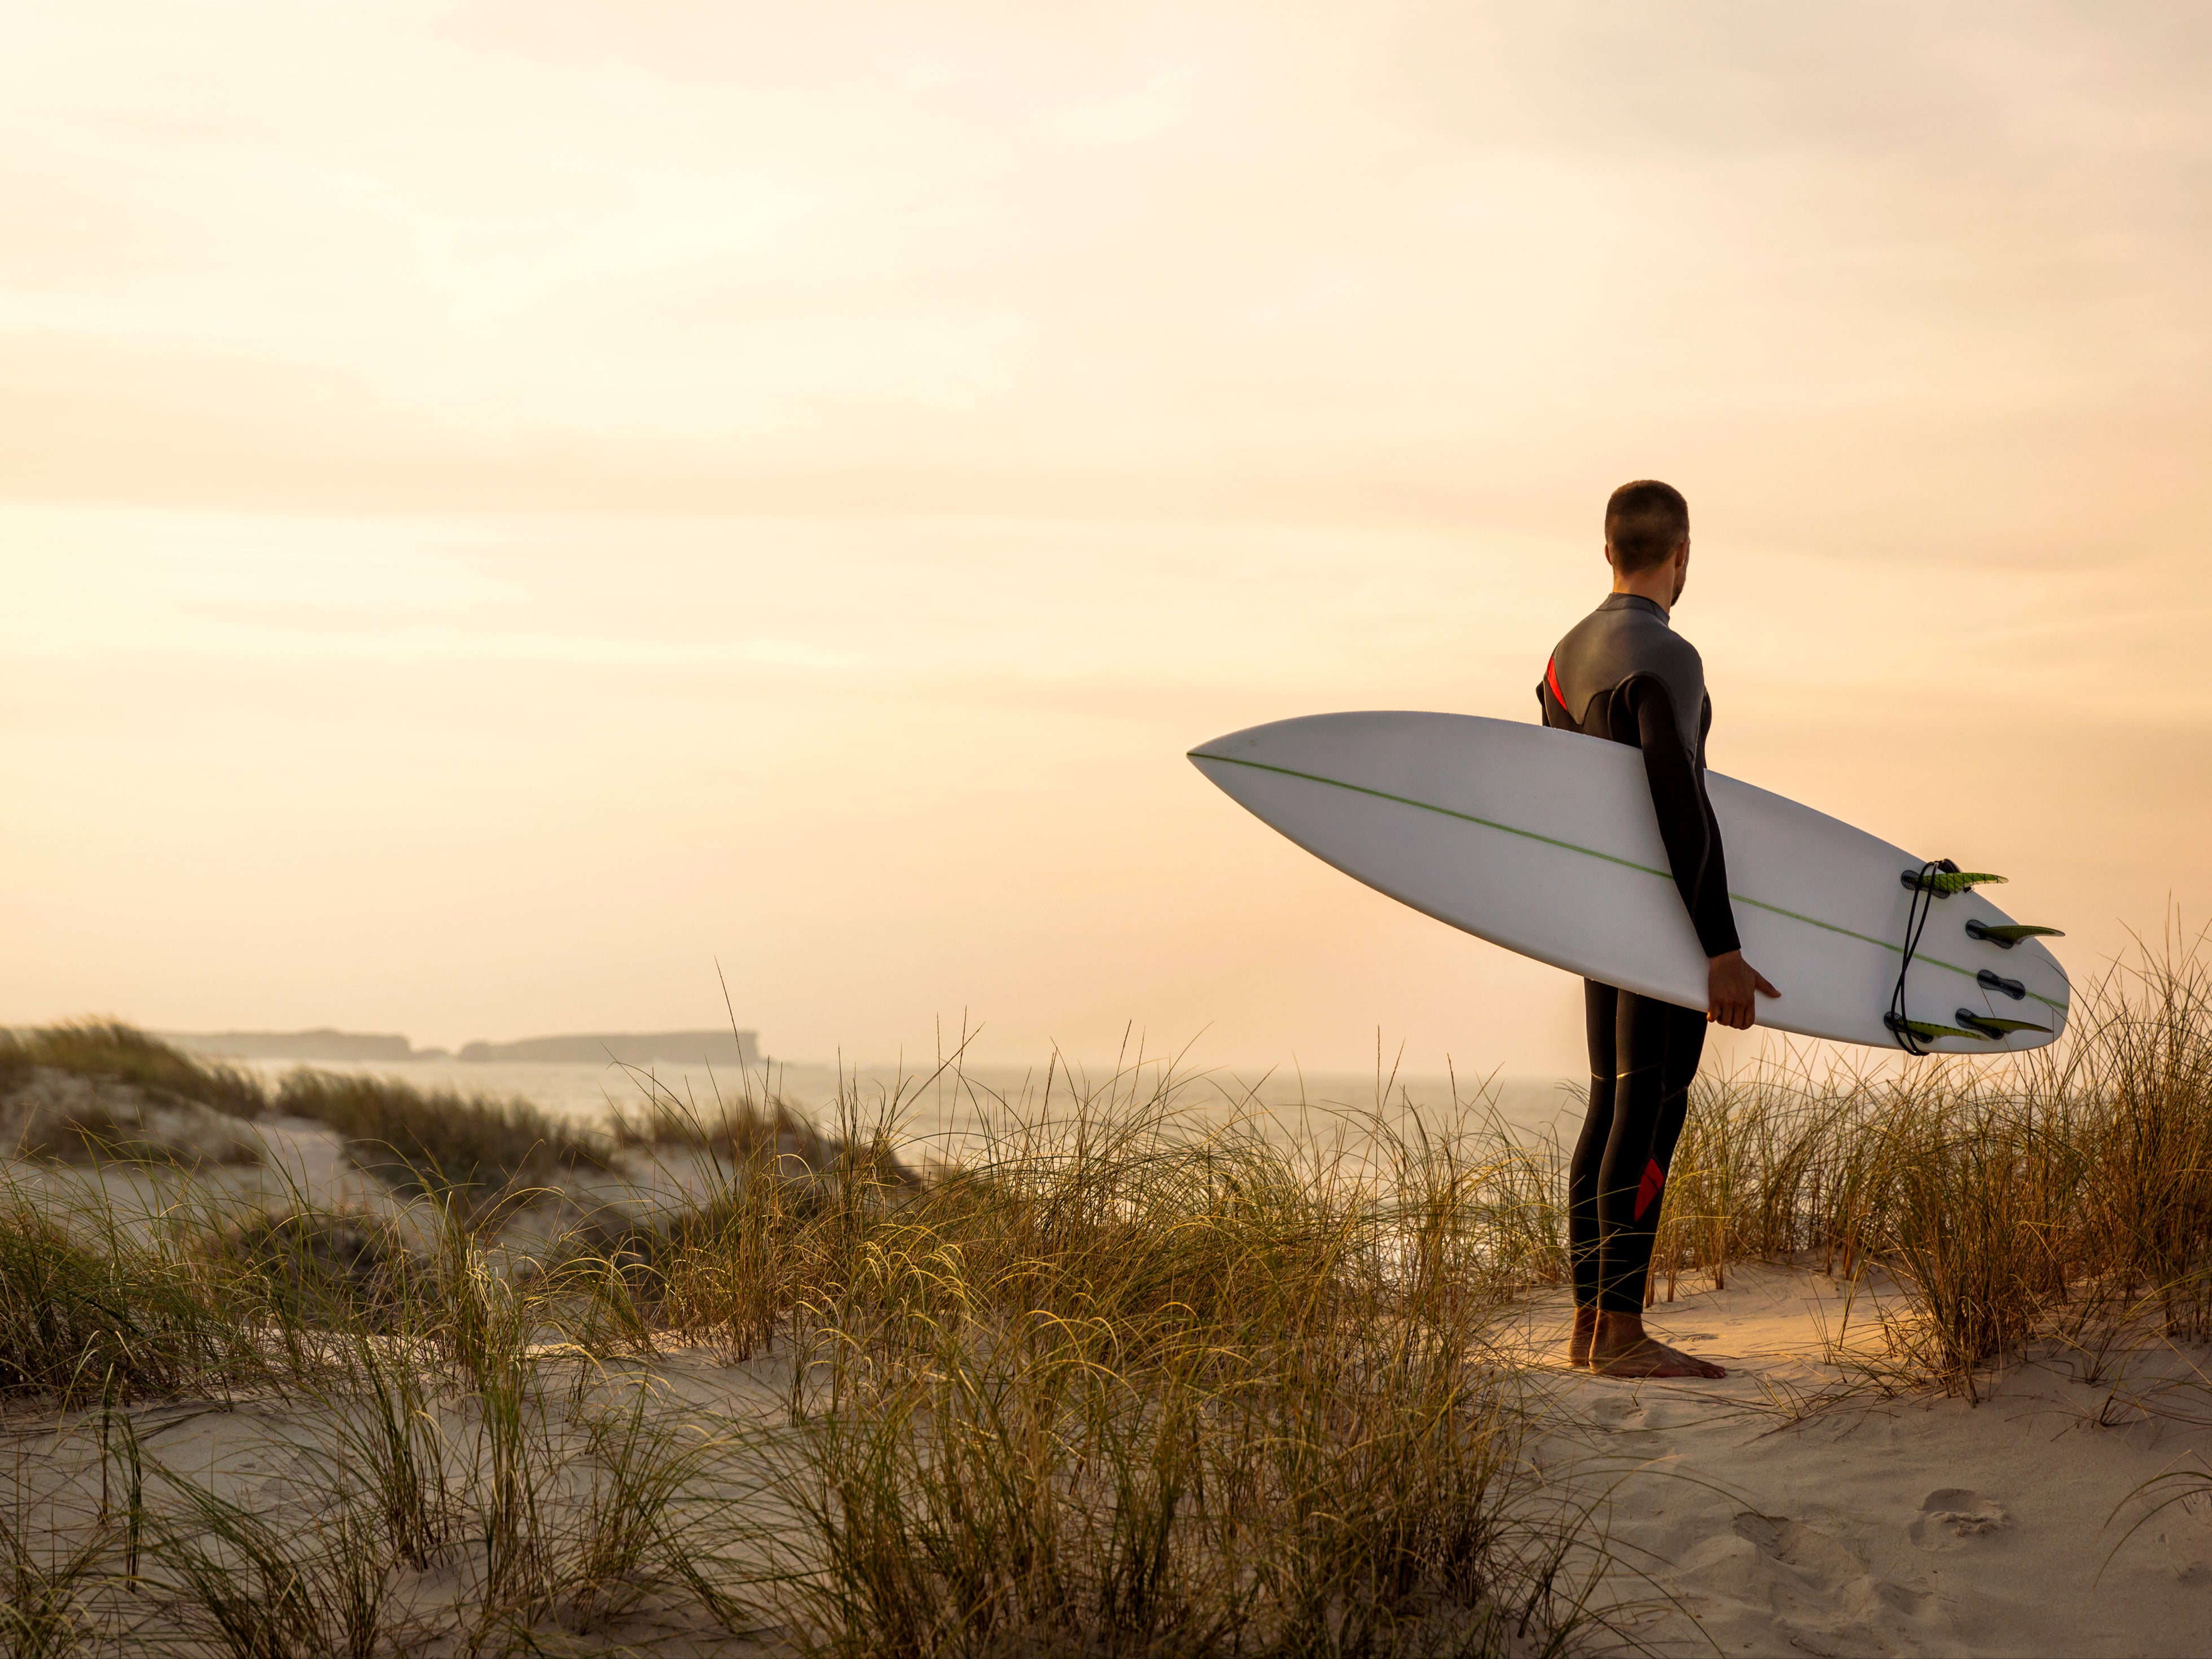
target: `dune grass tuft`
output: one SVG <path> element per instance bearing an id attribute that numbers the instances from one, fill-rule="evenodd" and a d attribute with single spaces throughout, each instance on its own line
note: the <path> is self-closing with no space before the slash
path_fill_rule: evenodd
<path id="1" fill-rule="evenodd" d="M 143 1089 L 160 1101 L 163 1097 L 195 1103 L 237 1117 L 255 1117 L 266 1108 L 268 1091 L 257 1077 L 240 1068 L 191 1055 L 125 1024 L 111 1019 L 89 1019 L 14 1033 L 0 1032 L 0 1093 L 37 1067 L 48 1067 L 88 1078 L 109 1079 Z"/>
<path id="2" fill-rule="evenodd" d="M 215 1285 L 187 1254 L 159 1237 L 149 1240 L 118 1224 L 112 1212 L 36 1197 L 11 1184 L 0 1188 L 0 1395 L 47 1395 L 67 1407 L 88 1401 L 168 1396 L 224 1382 L 249 1370 L 248 1349 Z"/>
<path id="3" fill-rule="evenodd" d="M 263 1150 L 257 1137 L 237 1121 L 187 1102 L 168 1108 L 149 1106 L 138 1091 L 125 1088 L 123 1099 L 81 1083 L 76 1090 L 45 1088 L 36 1080 L 0 1106 L 0 1144 L 15 1158 L 82 1164 L 122 1163 L 189 1170 L 210 1164 L 240 1167 L 259 1164 Z"/>
<path id="4" fill-rule="evenodd" d="M 796 1360 L 797 1434 L 779 1450 L 775 1496 L 803 1520 L 785 1614 L 842 1654 L 1105 1650 L 1130 1653 L 1506 1651 L 1531 1627 L 1553 1633 L 1572 1620 L 1555 1593 L 1567 1529 L 1540 1519 L 1521 1454 L 1526 1419 L 1508 1368 L 1492 1356 L 1492 1322 L 1516 1290 L 1559 1270 L 1556 1247 L 1530 1251 L 1513 1194 L 1526 1174 L 1513 1147 L 1474 1137 L 1410 1138 L 1376 1124 L 1355 1151 L 1281 1146 L 1250 1123 L 1193 1119 L 1164 1085 L 1146 1095 L 1083 1098 L 1059 1121 L 1015 1123 L 959 1169 L 915 1192 L 850 1170 L 818 1208 L 762 1215 L 754 1235 L 771 1242 L 754 1304 L 781 1305 Z"/>
<path id="5" fill-rule="evenodd" d="M 525 1099 L 496 1100 L 446 1090 L 422 1090 L 403 1081 L 300 1069 L 285 1076 L 273 1099 L 274 1110 L 323 1122 L 345 1139 L 349 1160 L 405 1195 L 448 1189 L 469 1193 L 484 1206 L 575 1169 L 605 1170 L 610 1148 L 605 1138 L 550 1115 Z"/>
<path id="6" fill-rule="evenodd" d="M 204 1063 L 116 1021 L 86 1021 L 16 1033 L 0 1032 L 0 1141 L 12 1157 L 74 1163 L 120 1162 L 190 1167 L 209 1163 L 247 1165 L 259 1162 L 261 1148 L 254 1133 L 240 1121 L 258 1115 L 265 1097 L 258 1081 L 230 1067 Z"/>
<path id="7" fill-rule="evenodd" d="M 657 1154 L 674 1150 L 703 1154 L 740 1167 L 762 1166 L 773 1178 L 801 1182 L 835 1177 L 848 1167 L 864 1168 L 868 1180 L 919 1188 L 922 1179 L 894 1150 L 887 1115 L 861 1121 L 850 1098 L 840 1101 L 838 1125 L 828 1132 L 770 1089 L 757 1089 L 749 1076 L 732 1095 L 717 1094 L 710 1105 L 677 1095 L 655 1078 L 638 1073 L 645 1097 L 637 1109 L 612 1109 L 607 1123 L 613 1143 L 619 1151 Z"/>
<path id="8" fill-rule="evenodd" d="M 259 1316 L 283 1326 L 315 1329 L 387 1329 L 404 1307 L 410 1277 L 423 1271 L 394 1224 L 381 1217 L 362 1214 L 331 1214 L 296 1206 L 283 1213 L 258 1213 L 215 1231 L 206 1243 L 208 1256 L 228 1272 L 232 1296 L 254 1305 Z"/>
<path id="9" fill-rule="evenodd" d="M 1897 1068 L 1819 1073 L 1785 1060 L 1698 1085 L 1665 1194 L 1650 1295 L 1671 1297 L 1680 1273 L 1696 1272 L 1721 1282 L 1736 1260 L 1803 1260 L 1847 1276 L 1878 1265 L 1902 1282 L 1912 1315 L 1891 1324 L 1892 1347 L 1905 1374 L 1976 1395 L 1978 1368 L 2032 1341 L 2055 1342 L 2094 1354 L 2144 1334 L 2199 1342 L 2212 1339 L 2212 961 L 2177 942 L 2078 993 L 2068 1041 L 2004 1062 L 1928 1060 Z"/>
<path id="10" fill-rule="evenodd" d="M 404 1080 L 299 1068 L 272 1089 L 249 1072 L 191 1055 L 118 1021 L 88 1020 L 0 1036 L 0 1097 L 25 1088 L 42 1068 L 88 1082 L 123 1084 L 143 1092 L 155 1106 L 187 1103 L 242 1119 L 278 1112 L 322 1122 L 346 1140 L 349 1160 L 407 1196 L 436 1188 L 468 1192 L 486 1206 L 573 1170 L 605 1170 L 614 1145 L 609 1135 L 555 1117 L 525 1099 L 496 1099 L 447 1090 L 422 1090 Z M 204 1146 L 149 1131 L 142 1113 L 124 1117 L 112 1102 L 89 1100 L 64 1109 L 27 1105 L 19 1152 L 69 1158 L 117 1158 L 154 1162 L 252 1162 L 258 1155 L 249 1137 L 202 1135 Z"/>
<path id="11" fill-rule="evenodd" d="M 60 1545 L 52 1536 L 35 1538 L 20 1503 L 12 1513 L 0 1509 L 0 1574 L 4 1574 L 4 1592 L 0 1592 L 0 1649 L 15 1659 L 66 1659 L 90 1650 L 96 1632 L 88 1603 L 96 1587 L 108 1540 L 98 1534 Z"/>

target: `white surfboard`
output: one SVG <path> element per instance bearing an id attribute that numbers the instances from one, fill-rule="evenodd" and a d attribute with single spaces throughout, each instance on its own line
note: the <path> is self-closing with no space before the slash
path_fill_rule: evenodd
<path id="1" fill-rule="evenodd" d="M 1706 1006 L 1707 963 L 1670 874 L 1639 752 L 1630 746 L 1530 724 L 1436 713 L 1372 712 L 1318 715 L 1259 726 L 1203 744 L 1189 757 L 1212 782 L 1290 840 L 1360 881 L 1448 924 L 1541 962 L 1686 1007 Z M 1925 860 L 1831 817 L 1734 779 L 1709 772 L 1706 781 L 1724 844 L 1733 910 L 1746 956 L 1784 994 L 1757 999 L 1758 1023 L 1779 1030 L 1887 1048 L 1900 1046 L 1884 1023 L 1899 973 L 1911 892 L 1899 878 Z M 1984 1054 L 2040 1047 L 2063 1032 L 2070 995 L 2064 970 L 2033 937 L 2004 946 L 1967 930 L 2011 925 L 1980 888 L 1935 900 L 1905 978 L 1905 1012 L 1911 1020 L 1952 1027 L 1959 1013 L 2049 1028 L 1920 1041 L 1930 1051 Z"/>

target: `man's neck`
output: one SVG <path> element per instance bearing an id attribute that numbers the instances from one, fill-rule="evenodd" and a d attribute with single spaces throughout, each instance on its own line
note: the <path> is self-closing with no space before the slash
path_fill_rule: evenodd
<path id="1" fill-rule="evenodd" d="M 1662 566 L 1657 570 L 1624 576 L 1616 573 L 1612 591 L 1616 594 L 1628 594 L 1644 599 L 1658 605 L 1662 614 L 1670 617 L 1673 580 L 1671 568 Z"/>

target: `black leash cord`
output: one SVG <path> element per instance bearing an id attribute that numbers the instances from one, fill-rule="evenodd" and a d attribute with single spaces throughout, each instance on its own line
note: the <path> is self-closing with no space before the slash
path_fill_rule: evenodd
<path id="1" fill-rule="evenodd" d="M 1929 915 L 1936 894 L 1930 878 L 1937 872 L 1954 872 L 1960 867 L 1948 858 L 1928 861 L 1921 866 L 1909 905 L 1902 963 L 1893 995 L 1887 1024 L 1900 1046 L 1909 1054 L 1918 1057 L 1929 1052 L 1920 1047 L 1911 1028 L 1905 1004 L 1905 979 Z"/>

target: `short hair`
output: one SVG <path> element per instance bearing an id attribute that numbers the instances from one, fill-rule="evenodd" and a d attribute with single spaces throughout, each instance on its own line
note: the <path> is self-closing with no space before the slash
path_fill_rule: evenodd
<path id="1" fill-rule="evenodd" d="M 1633 574 L 1657 566 L 1669 557 L 1690 532 L 1686 499 L 1674 488 L 1656 480 L 1639 480 L 1620 486 L 1608 499 L 1604 522 L 1606 544 L 1612 550 L 1616 568 L 1623 574 Z"/>

